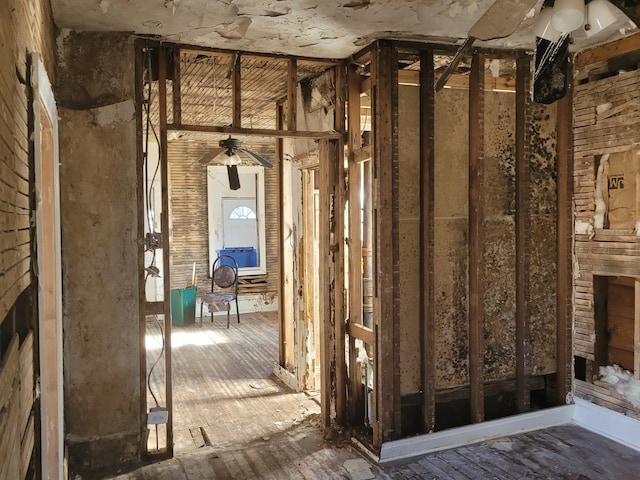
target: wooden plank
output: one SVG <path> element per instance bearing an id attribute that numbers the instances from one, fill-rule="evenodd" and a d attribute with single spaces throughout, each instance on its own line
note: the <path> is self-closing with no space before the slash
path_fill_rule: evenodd
<path id="1" fill-rule="evenodd" d="M 346 61 L 334 67 L 335 88 L 334 107 L 335 105 L 334 116 L 334 129 L 338 132 L 346 132 L 346 122 L 345 97 L 347 85 Z"/>
<path id="2" fill-rule="evenodd" d="M 347 413 L 347 377 L 345 353 L 346 316 L 344 296 L 345 286 L 345 217 L 345 210 L 347 195 L 345 188 L 344 145 L 341 140 L 334 140 L 329 142 L 331 156 L 329 160 L 334 164 L 333 171 L 333 211 L 330 217 L 334 218 L 331 245 L 331 250 L 333 254 L 332 265 L 334 270 L 333 277 L 333 294 L 334 314 L 333 323 L 335 327 L 335 372 L 336 394 L 335 402 L 336 416 L 335 422 L 339 425 L 346 425 Z"/>
<path id="3" fill-rule="evenodd" d="M 170 270 L 171 263 L 170 244 L 168 165 L 167 126 L 167 90 L 166 86 L 167 56 L 165 49 L 160 49 L 159 62 L 158 88 L 159 98 L 160 145 L 161 201 L 162 206 L 161 219 L 161 232 L 163 244 L 162 254 L 163 258 L 163 299 L 171 299 Z M 173 456 L 173 416 L 172 363 L 171 333 L 172 327 L 170 301 L 164 301 L 164 332 L 165 352 L 164 357 L 165 379 L 165 408 L 170 412 L 166 428 L 166 452 L 167 456 Z"/>
<path id="4" fill-rule="evenodd" d="M 632 36 L 624 38 L 616 42 L 592 48 L 581 52 L 576 56 L 575 65 L 575 69 L 581 69 L 589 65 L 608 60 L 610 58 L 640 49 L 640 35 L 637 34 Z"/>
<path id="5" fill-rule="evenodd" d="M 232 76 L 231 82 L 232 90 L 232 128 L 242 128 L 242 91 L 241 58 L 240 54 L 236 53 L 233 56 L 231 72 Z"/>
<path id="6" fill-rule="evenodd" d="M 640 379 L 640 279 L 636 279 L 634 287 L 634 336 L 633 340 L 634 350 L 634 376 L 636 379 Z"/>
<path id="7" fill-rule="evenodd" d="M 287 130 L 292 131 L 292 132 L 297 130 L 297 62 L 295 58 L 291 58 L 288 60 L 287 81 Z"/>
<path id="8" fill-rule="evenodd" d="M 31 414 L 34 398 L 34 358 L 33 341 L 34 337 L 33 332 L 29 332 L 25 338 L 20 348 L 19 359 L 20 383 L 20 432 L 24 433 Z"/>
<path id="9" fill-rule="evenodd" d="M 28 418 L 28 422 L 23 434 L 21 445 L 21 479 L 27 478 L 31 456 L 32 456 L 35 444 L 35 435 L 34 416 L 32 415 Z"/>
<path id="10" fill-rule="evenodd" d="M 319 217 L 320 231 L 318 237 L 319 258 L 318 275 L 319 285 L 331 286 L 331 233 L 330 229 L 331 221 L 331 196 L 334 178 L 332 175 L 335 164 L 331 159 L 331 149 L 329 140 L 324 139 L 319 142 L 320 161 L 319 180 Z M 320 288 L 319 299 L 319 319 L 321 332 L 320 336 L 321 378 L 321 422 L 326 427 L 330 426 L 331 418 L 332 380 L 331 367 L 334 363 L 332 350 L 334 333 L 331 327 L 331 296 L 333 292 L 328 288 Z"/>
<path id="11" fill-rule="evenodd" d="M 572 201 L 572 116 L 573 110 L 571 98 L 574 93 L 570 85 L 566 96 L 557 103 L 557 127 L 556 131 L 557 141 L 556 147 L 557 163 L 557 224 L 556 291 L 556 326 L 557 330 L 556 361 L 557 383 L 557 402 L 560 406 L 566 403 L 566 395 L 570 388 L 571 376 L 571 304 L 572 274 L 571 251 L 573 227 Z"/>
<path id="12" fill-rule="evenodd" d="M 174 123 L 182 124 L 182 106 L 181 83 L 181 52 L 179 48 L 172 49 L 173 61 L 172 90 L 173 112 L 172 119 Z"/>
<path id="13" fill-rule="evenodd" d="M 376 370 L 376 379 L 374 383 L 375 413 L 373 442 L 376 447 L 400 435 L 401 429 L 400 379 L 399 368 L 400 340 L 398 336 L 398 312 L 395 307 L 397 276 L 399 257 L 397 237 L 398 233 L 398 216 L 394 208 L 394 201 L 397 196 L 397 119 L 398 93 L 397 70 L 397 51 L 390 42 L 378 41 L 372 60 L 372 72 L 373 78 L 372 91 L 374 146 L 374 195 L 375 217 L 374 221 L 375 235 L 374 253 L 375 263 L 374 271 L 375 285 L 374 313 L 376 345 L 374 363 Z"/>
<path id="14" fill-rule="evenodd" d="M 356 66 L 349 63 L 347 72 L 348 116 L 348 141 L 347 145 L 350 157 L 348 165 L 349 187 L 349 283 L 348 287 L 349 295 L 349 320 L 348 325 L 350 338 L 349 345 L 349 418 L 352 425 L 361 425 L 364 412 L 359 409 L 363 406 L 362 389 L 358 376 L 357 353 L 355 343 L 355 338 L 362 338 L 355 335 L 354 328 L 362 327 L 362 314 L 363 303 L 362 280 L 363 275 L 362 260 L 361 208 L 360 189 L 362 178 L 362 166 L 356 162 L 356 152 L 360 149 L 361 143 L 360 112 L 360 77 Z M 373 330 L 371 334 L 368 344 L 373 345 Z"/>
<path id="15" fill-rule="evenodd" d="M 343 137 L 343 133 L 332 131 L 298 131 L 278 129 L 239 128 L 231 126 L 211 126 L 199 125 L 177 124 L 167 124 L 168 131 L 183 132 L 193 132 L 206 134 L 207 133 L 221 133 L 233 135 L 255 136 L 285 138 L 301 138 L 320 139 L 324 138 L 331 139 L 339 138 Z"/>
<path id="16" fill-rule="evenodd" d="M 420 293 L 421 297 L 420 314 L 422 373 L 422 431 L 427 434 L 435 429 L 435 413 L 436 369 L 435 352 L 436 334 L 434 289 L 435 227 L 434 223 L 435 185 L 435 76 L 433 51 L 421 51 L 420 58 L 420 213 Z"/>
<path id="17" fill-rule="evenodd" d="M 0 410 L 5 409 L 15 387 L 18 387 L 18 383 L 13 381 L 18 377 L 19 367 L 19 339 L 17 334 L 15 334 L 12 339 L 6 351 L 3 356 L 2 362 L 0 365 Z"/>
<path id="18" fill-rule="evenodd" d="M 529 375 L 529 337 L 528 312 L 526 298 L 526 294 L 529 289 L 528 281 L 529 265 L 529 253 L 527 248 L 529 208 L 529 141 L 527 115 L 527 99 L 529 94 L 530 74 L 530 59 L 526 56 L 522 56 L 517 59 L 516 84 L 516 123 L 515 127 L 516 143 L 516 195 L 515 230 L 516 238 L 515 242 L 516 258 L 516 333 L 516 401 L 518 412 L 523 413 L 529 410 L 530 406 Z"/>
<path id="19" fill-rule="evenodd" d="M 469 366 L 470 388 L 470 416 L 473 423 L 483 422 L 484 418 L 484 314 L 482 292 L 484 231 L 483 226 L 483 205 L 484 199 L 483 192 L 484 150 L 483 146 L 484 130 L 484 106 L 483 83 L 484 57 L 477 53 L 472 54 L 469 99 L 469 261 Z"/>
<path id="20" fill-rule="evenodd" d="M 350 323 L 348 329 L 348 333 L 355 338 L 362 340 L 365 344 L 374 345 L 374 334 L 373 330 L 358 324 Z"/>

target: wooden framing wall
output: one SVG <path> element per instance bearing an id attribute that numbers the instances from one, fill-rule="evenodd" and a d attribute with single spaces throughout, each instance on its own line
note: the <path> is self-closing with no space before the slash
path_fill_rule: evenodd
<path id="1" fill-rule="evenodd" d="M 344 233 L 337 225 L 344 224 L 343 213 L 339 206 L 345 203 L 344 172 L 341 164 L 345 121 L 336 122 L 336 129 L 304 131 L 298 130 L 298 110 L 297 92 L 300 75 L 315 71 L 321 72 L 336 65 L 335 61 L 306 59 L 240 52 L 228 52 L 212 49 L 198 49 L 140 40 L 137 44 L 137 103 L 142 106 L 142 85 L 145 78 L 153 80 L 158 99 L 151 106 L 150 118 L 159 129 L 159 155 L 161 186 L 161 224 L 164 298 L 169 300 L 171 285 L 170 265 L 169 204 L 169 133 L 199 138 L 212 134 L 270 137 L 276 139 L 276 165 L 283 165 L 283 151 L 282 138 L 315 139 L 320 140 L 324 161 L 320 167 L 324 181 L 321 196 L 324 218 L 320 252 L 321 261 L 320 284 L 335 286 L 329 291 L 325 291 L 321 299 L 322 358 L 323 422 L 327 427 L 333 422 L 343 423 L 346 415 L 346 374 L 344 353 L 344 304 L 342 295 L 344 276 Z M 187 68 L 180 68 L 182 54 L 196 58 L 230 58 L 231 125 L 211 123 L 209 116 L 198 116 L 198 112 L 189 106 L 187 93 L 194 95 L 184 80 Z M 286 63 L 287 71 L 283 92 L 280 85 L 265 83 L 263 104 L 273 98 L 271 127 L 268 118 L 257 128 L 247 127 L 243 114 L 247 97 L 243 96 L 242 64 L 243 58 L 261 58 L 259 64 L 265 66 Z M 166 428 L 165 448 L 153 453 L 154 456 L 171 456 L 173 443 L 171 365 L 171 316 L 170 301 L 147 302 L 144 296 L 144 263 L 139 263 L 140 279 L 139 290 L 142 302 L 140 313 L 140 356 L 141 392 L 146 392 L 145 316 L 154 313 L 164 313 L 165 362 L 165 406 L 169 412 L 169 421 Z M 267 202 L 278 199 L 278 214 L 271 215 L 271 220 L 277 221 L 278 253 L 281 259 L 278 265 L 279 293 L 283 292 L 283 271 L 291 267 L 283 259 L 283 229 L 282 220 L 283 198 L 282 168 L 275 169 L 270 182 L 278 187 Z M 150 49 L 157 58 L 157 81 L 146 68 L 141 56 L 144 49 Z M 280 358 L 286 360 L 287 342 L 293 342 L 294 338 L 283 338 L 289 330 L 284 327 L 285 315 L 280 315 Z M 139 220 L 138 233 L 142 236 L 145 218 L 142 197 L 138 195 Z M 141 395 L 141 429 L 145 430 L 147 406 L 146 395 Z M 344 117 L 344 98 L 341 91 L 334 97 L 337 112 Z M 143 124 L 138 118 L 138 141 L 142 144 Z M 138 147 L 138 165 L 144 165 L 144 150 Z M 138 184 L 144 185 L 144 170 L 141 166 L 138 170 Z M 333 182 L 334 174 L 343 179 L 337 185 Z M 342 86 L 343 78 L 336 73 L 336 81 Z M 220 68 L 213 60 L 210 68 Z M 180 166 L 176 171 L 176 179 L 180 178 Z M 144 451 L 148 448 L 144 443 L 140 448 Z M 260 101 L 252 96 L 250 102 Z M 187 119 L 193 123 L 182 123 Z"/>
<path id="2" fill-rule="evenodd" d="M 405 407 L 420 406 L 422 434 L 436 430 L 436 410 L 444 403 L 469 398 L 470 422 L 483 422 L 488 398 L 500 392 L 514 395 L 514 413 L 530 410 L 531 391 L 544 389 L 544 376 L 554 374 L 558 364 L 566 366 L 567 358 L 555 354 L 570 349 L 570 333 L 556 337 L 555 332 L 566 328 L 567 270 L 563 257 L 571 239 L 561 230 L 568 215 L 554 216 L 565 206 L 566 186 L 555 188 L 556 148 L 553 139 L 556 117 L 553 109 L 533 105 L 528 98 L 531 57 L 523 52 L 474 51 L 470 79 L 464 86 L 455 80 L 453 88 L 469 88 L 469 255 L 469 369 L 472 373 L 470 382 L 447 391 L 437 384 L 438 364 L 433 354 L 439 338 L 452 333 L 437 331 L 434 291 L 434 259 L 445 254 L 434 243 L 434 189 L 447 187 L 434 169 L 438 153 L 434 138 L 434 56 L 449 52 L 441 46 L 379 41 L 358 58 L 356 65 L 367 64 L 371 75 L 349 90 L 349 117 L 356 117 L 362 96 L 370 89 L 373 122 L 374 204 L 375 246 L 374 321 L 375 359 L 373 444 L 377 446 L 388 440 L 401 437 L 410 426 L 403 424 Z M 404 143 L 413 140 L 413 131 L 398 132 L 398 84 L 420 86 L 420 286 L 420 392 L 407 399 L 401 393 L 399 378 L 408 370 L 402 363 L 414 353 L 400 352 L 409 319 L 399 314 L 401 262 L 398 262 L 402 240 L 398 224 L 399 215 L 398 170 L 406 160 L 398 161 L 398 135 Z M 484 319 L 487 285 L 487 242 L 509 242 L 513 240 L 512 258 L 506 262 L 513 265 L 513 328 L 513 345 L 503 351 L 513 351 L 513 356 L 497 357 L 491 352 L 492 371 L 486 366 L 485 349 L 495 348 L 496 339 L 486 335 L 502 318 Z M 512 185 L 513 205 L 495 206 L 496 194 L 484 178 L 484 144 L 489 141 L 484 130 L 488 114 L 483 107 L 485 96 L 498 84 L 508 86 L 507 90 L 515 93 L 512 112 L 507 117 L 513 118 L 513 147 L 491 145 L 491 173 L 496 174 L 496 155 L 507 155 L 503 161 L 513 163 L 513 172 L 506 184 Z M 500 78 L 487 80 L 488 60 L 506 55 L 513 64 L 513 77 L 507 82 Z M 487 215 L 482 206 L 493 201 L 489 215 L 496 216 L 501 208 L 512 209 L 512 234 L 493 234 L 485 242 L 483 230 L 511 224 Z M 367 154 L 358 137 L 360 125 L 352 120 L 349 125 L 351 162 L 366 161 Z M 359 317 L 359 293 L 357 284 L 351 294 L 349 318 L 350 347 L 361 332 L 355 327 Z M 546 287 L 534 287 L 533 279 L 539 274 L 552 277 L 551 291 L 564 288 L 558 295 L 549 296 Z M 350 418 L 359 421 L 357 387 L 351 384 Z M 536 234 L 549 237 L 541 244 L 552 247 L 543 255 L 532 236 L 532 224 Z M 398 70 L 398 65 L 411 63 L 411 54 L 420 60 L 420 70 Z M 541 295 L 549 298 L 543 305 L 529 306 Z M 359 171 L 350 165 L 349 179 L 358 179 Z M 350 232 L 350 242 L 361 243 L 357 232 Z M 556 261 L 562 266 L 557 282 L 554 272 Z M 564 403 L 561 391 L 551 404 Z M 349 274 L 358 276 L 362 273 L 357 267 Z M 491 97 L 491 109 L 497 109 L 496 101 Z M 529 201 L 541 202 L 532 210 Z M 500 123 L 491 118 L 491 129 Z M 360 280 L 350 277 L 350 286 Z M 350 245 L 351 255 L 358 250 Z M 350 230 L 357 224 L 351 219 Z M 492 305 L 491 314 L 499 307 Z M 492 364 L 503 361 L 499 368 Z M 507 365 L 514 365 L 510 374 Z"/>
<path id="3" fill-rule="evenodd" d="M 622 334 L 634 351 L 633 367 L 635 378 L 640 377 L 640 294 L 640 273 L 637 267 L 640 256 L 640 238 L 633 229 L 595 228 L 597 174 L 600 163 L 607 155 L 636 155 L 640 137 L 637 118 L 640 95 L 640 74 L 635 60 L 640 49 L 640 35 L 634 36 L 577 54 L 574 92 L 573 165 L 574 241 L 573 320 L 575 332 L 573 347 L 576 364 L 574 394 L 600 405 L 640 419 L 640 409 L 634 407 L 630 400 L 616 391 L 615 387 L 600 380 L 599 367 L 607 364 L 612 360 L 607 355 L 607 337 L 618 335 L 619 331 L 610 331 L 615 325 L 606 325 L 606 304 L 602 313 L 602 296 L 607 297 L 607 284 L 618 278 L 636 291 L 630 300 L 635 323 Z M 638 173 L 631 168 L 623 174 L 637 181 Z M 636 183 L 636 204 L 640 197 Z M 597 320 L 604 316 L 604 322 Z"/>

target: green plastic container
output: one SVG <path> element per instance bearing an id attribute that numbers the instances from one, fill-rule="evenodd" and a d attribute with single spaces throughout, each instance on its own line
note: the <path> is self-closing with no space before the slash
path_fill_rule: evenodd
<path id="1" fill-rule="evenodd" d="M 190 325 L 195 323 L 196 295 L 197 287 L 190 287 L 183 289 L 171 289 L 171 304 L 172 326 L 183 326 Z"/>

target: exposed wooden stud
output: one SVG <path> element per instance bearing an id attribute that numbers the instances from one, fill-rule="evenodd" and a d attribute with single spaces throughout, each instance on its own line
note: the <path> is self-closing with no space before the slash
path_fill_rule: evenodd
<path id="1" fill-rule="evenodd" d="M 469 287 L 469 366 L 470 388 L 470 413 L 472 422 L 476 423 L 484 421 L 484 346 L 483 337 L 484 313 L 482 293 L 484 229 L 483 224 L 483 191 L 484 147 L 484 104 L 483 83 L 484 57 L 476 51 L 472 56 L 470 79 L 469 104 Z"/>
<path id="2" fill-rule="evenodd" d="M 398 330 L 398 312 L 395 305 L 397 295 L 399 254 L 397 238 L 398 234 L 398 218 L 397 205 L 394 206 L 398 188 L 397 168 L 397 100 L 398 96 L 397 67 L 397 51 L 390 42 L 379 41 L 372 55 L 372 90 L 374 145 L 374 218 L 375 240 L 373 253 L 375 261 L 374 273 L 375 281 L 374 317 L 375 345 L 374 365 L 375 373 L 374 397 L 376 417 L 374 421 L 373 441 L 375 446 L 398 437 L 401 431 L 400 378 L 398 369 L 400 348 Z"/>
<path id="3" fill-rule="evenodd" d="M 179 48 L 172 49 L 173 61 L 172 90 L 173 108 L 173 114 L 172 118 L 173 122 L 178 124 L 182 123 L 181 96 L 181 52 Z"/>
<path id="4" fill-rule="evenodd" d="M 634 282 L 634 376 L 636 379 L 640 379 L 640 279 L 636 278 Z"/>
<path id="5" fill-rule="evenodd" d="M 319 285 L 331 286 L 331 233 L 330 229 L 331 217 L 331 194 L 334 181 L 333 172 L 333 162 L 331 156 L 331 144 L 329 140 L 324 139 L 319 142 L 320 165 L 319 174 L 319 221 L 320 229 L 318 241 L 319 254 L 318 277 Z M 319 320 L 321 332 L 320 339 L 320 355 L 322 364 L 321 371 L 321 423 L 326 427 L 330 426 L 332 380 L 331 376 L 333 333 L 331 326 L 331 296 L 333 292 L 328 288 L 321 288 L 319 296 Z"/>
<path id="6" fill-rule="evenodd" d="M 164 355 L 165 371 L 165 406 L 169 413 L 166 428 L 166 452 L 168 456 L 173 456 L 173 417 L 172 386 L 172 350 L 171 335 L 172 329 L 170 300 L 171 296 L 170 273 L 170 260 L 169 209 L 168 168 L 167 121 L 167 87 L 166 83 L 167 61 L 167 50 L 161 48 L 159 56 L 159 72 L 158 77 L 160 145 L 159 144 L 161 180 L 161 202 L 162 206 L 161 219 L 162 250 L 163 260 L 163 288 L 164 310 L 164 337 L 165 351 Z"/>
<path id="7" fill-rule="evenodd" d="M 565 97 L 557 102 L 557 127 L 556 131 L 557 145 L 557 247 L 556 284 L 557 338 L 556 360 L 557 378 L 557 404 L 566 404 L 566 396 L 570 388 L 572 356 L 571 314 L 572 268 L 572 240 L 573 224 L 572 201 L 572 141 L 572 122 L 573 106 L 572 102 L 573 88 L 570 81 Z"/>
<path id="8" fill-rule="evenodd" d="M 284 169 L 284 163 L 283 138 L 275 138 L 275 155 L 278 160 L 278 247 L 279 250 L 278 263 L 279 280 L 278 285 L 278 298 L 282 300 L 286 288 L 284 274 L 285 270 L 284 263 L 285 254 L 284 217 L 284 187 L 283 183 Z M 283 308 L 278 308 L 278 314 L 279 320 L 278 324 L 279 328 L 279 364 L 284 367 L 286 363 L 285 324 L 285 316 Z M 278 129 L 281 129 L 284 122 L 284 110 L 282 104 L 278 103 L 276 106 L 276 125 Z"/>
<path id="9" fill-rule="evenodd" d="M 355 338 L 362 340 L 365 344 L 374 345 L 374 335 L 373 330 L 360 325 L 354 323 L 350 323 L 349 326 L 348 333 Z"/>
<path id="10" fill-rule="evenodd" d="M 297 74 L 297 60 L 294 58 L 290 58 L 288 62 L 287 91 L 287 130 L 292 131 L 297 131 L 297 87 L 298 83 Z"/>
<path id="11" fill-rule="evenodd" d="M 529 207 L 529 156 L 527 126 L 527 98 L 529 94 L 530 72 L 530 58 L 524 54 L 516 60 L 516 123 L 515 127 L 516 145 L 516 207 L 515 217 L 516 288 L 516 402 L 518 412 L 522 413 L 528 411 L 530 406 L 529 336 L 528 313 L 526 301 L 526 296 L 529 289 L 528 275 L 529 263 L 529 253 L 527 248 Z"/>
<path id="12" fill-rule="evenodd" d="M 274 129 L 234 128 L 236 127 L 222 126 L 186 125 L 171 124 L 167 126 L 168 131 L 185 132 L 191 132 L 207 134 L 221 133 L 234 135 L 257 136 L 283 138 L 304 138 L 319 139 L 324 138 L 331 139 L 335 139 L 343 137 L 343 133 L 332 131 L 323 132 L 315 131 L 296 131 L 284 130 L 280 128 Z"/>
<path id="13" fill-rule="evenodd" d="M 232 77 L 231 81 L 232 89 L 232 128 L 242 128 L 242 91 L 241 87 L 242 83 L 241 66 L 241 58 L 240 54 L 236 52 L 233 57 L 232 62 L 232 67 L 231 71 Z"/>
<path id="14" fill-rule="evenodd" d="M 595 339 L 593 347 L 593 356 L 594 354 L 593 369 L 597 373 L 600 367 L 608 364 L 608 338 L 609 340 L 608 325 L 607 300 L 608 294 L 608 278 L 605 276 L 599 276 L 593 275 L 593 333 L 595 333 Z"/>
<path id="15" fill-rule="evenodd" d="M 139 449 L 143 457 L 146 457 L 147 447 L 146 433 L 147 429 L 147 386 L 146 339 L 146 319 L 147 311 L 144 257 L 145 247 L 143 243 L 138 243 L 138 288 L 139 308 L 138 312 L 140 377 L 139 381 L 140 397 L 140 409 L 139 426 L 140 436 Z M 142 115 L 138 114 L 136 118 L 136 136 L 137 140 L 136 151 L 137 192 L 136 194 L 138 219 L 137 232 L 137 239 L 144 239 L 144 225 L 147 217 L 144 211 L 145 178 L 144 173 L 145 155 L 143 147 L 143 138 Z M 143 105 L 144 94 L 143 89 L 143 43 L 138 43 L 135 53 L 135 97 L 136 105 Z"/>
<path id="16" fill-rule="evenodd" d="M 435 116 L 434 65 L 433 51 L 420 52 L 420 199 L 420 288 L 421 304 L 420 320 L 422 360 L 421 370 L 423 395 L 422 400 L 422 430 L 426 433 L 432 432 L 435 427 L 436 379 L 435 346 L 434 281 L 434 253 L 435 231 L 434 227 L 435 157 L 434 153 L 435 143 Z"/>
<path id="17" fill-rule="evenodd" d="M 334 114 L 334 129 L 339 132 L 346 132 L 346 126 L 345 97 L 346 89 L 346 68 L 345 63 L 341 63 L 334 68 L 335 97 L 334 100 L 335 109 Z"/>
<path id="18" fill-rule="evenodd" d="M 344 155 L 344 143 L 340 140 L 333 140 L 328 142 L 331 147 L 329 160 L 334 164 L 333 173 L 333 209 L 332 214 L 333 220 L 331 250 L 333 254 L 332 268 L 334 269 L 333 280 L 333 292 L 335 339 L 335 360 L 336 366 L 335 371 L 336 397 L 335 401 L 336 415 L 336 424 L 345 426 L 347 409 L 346 401 L 347 381 L 345 354 L 345 335 L 346 331 L 345 320 L 346 316 L 344 296 L 345 284 L 344 276 L 345 256 L 345 211 L 346 201 Z"/>
<path id="19" fill-rule="evenodd" d="M 353 426 L 361 424 L 364 414 L 362 410 L 364 399 L 362 393 L 362 386 L 357 375 L 358 370 L 356 344 L 353 329 L 362 325 L 362 251 L 360 186 L 362 177 L 360 164 L 356 163 L 355 156 L 361 145 L 360 116 L 360 78 L 356 66 L 349 64 L 347 74 L 348 100 L 348 148 L 349 154 L 348 173 L 349 183 L 348 187 L 349 207 L 349 318 L 348 326 L 349 330 L 349 420 Z M 373 345 L 373 335 L 369 344 Z"/>

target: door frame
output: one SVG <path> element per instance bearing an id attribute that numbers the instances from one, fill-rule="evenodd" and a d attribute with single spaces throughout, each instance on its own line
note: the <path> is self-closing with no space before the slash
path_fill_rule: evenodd
<path id="1" fill-rule="evenodd" d="M 64 479 L 64 428 L 62 306 L 61 243 L 59 165 L 57 110 L 53 90 L 43 63 L 38 53 L 31 53 L 31 75 L 33 91 L 35 181 L 36 197 L 36 244 L 38 291 L 39 371 L 40 379 L 41 457 L 42 479 Z M 52 201 L 53 205 L 47 205 L 45 199 Z M 53 208 L 53 218 L 48 217 Z"/>

